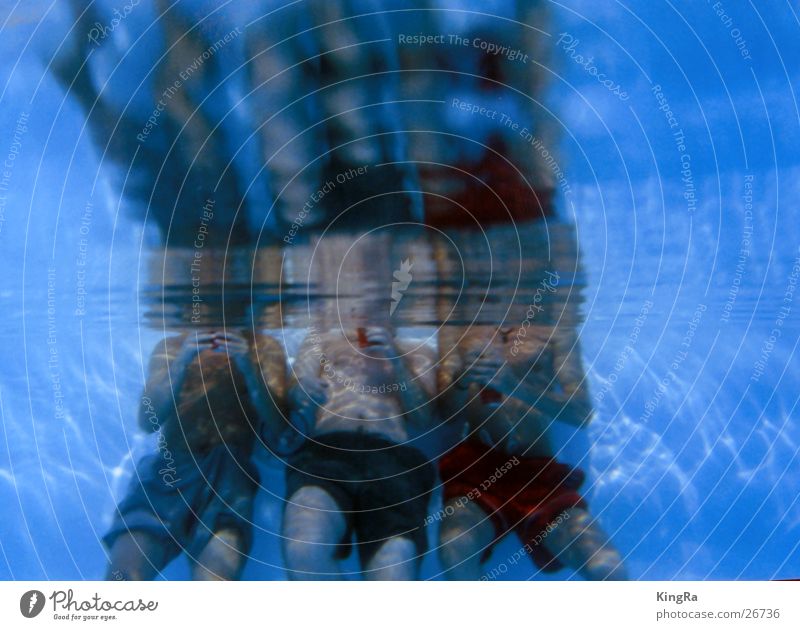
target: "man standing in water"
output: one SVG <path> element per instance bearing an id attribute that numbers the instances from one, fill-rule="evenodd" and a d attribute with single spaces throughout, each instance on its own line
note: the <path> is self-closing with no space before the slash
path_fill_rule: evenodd
<path id="1" fill-rule="evenodd" d="M 310 334 L 303 343 L 293 368 L 295 376 L 289 393 L 294 425 L 307 424 L 309 439 L 305 446 L 287 461 L 287 503 L 283 523 L 284 558 L 291 579 L 336 579 L 342 576 L 337 561 L 349 555 L 353 533 L 356 537 L 364 578 L 372 580 L 417 578 L 420 558 L 427 547 L 423 521 L 436 474 L 427 456 L 411 443 L 432 425 L 429 404 L 435 385 L 434 356 L 423 345 L 400 352 L 387 328 L 354 328 L 345 332 L 335 329 Z"/>
<path id="2" fill-rule="evenodd" d="M 464 422 L 464 440 L 440 460 L 440 472 L 444 486 L 444 506 L 440 535 L 440 557 L 448 579 L 474 580 L 480 578 L 482 565 L 489 557 L 493 544 L 512 530 L 520 536 L 522 548 L 542 571 L 551 572 L 566 566 L 591 580 L 627 579 L 621 557 L 587 509 L 587 503 L 578 492 L 584 477 L 582 471 L 556 461 L 549 429 L 555 420 L 583 428 L 592 416 L 577 342 L 568 325 L 558 327 L 535 325 L 522 329 L 506 330 L 480 324 L 466 331 L 446 328 L 440 336 L 440 351 L 443 358 L 439 377 L 446 420 Z"/>
<path id="3" fill-rule="evenodd" d="M 140 460 L 127 494 L 118 507 L 112 527 L 103 540 L 110 550 L 109 579 L 151 580 L 174 558 L 184 551 L 191 561 L 193 580 L 230 580 L 239 578 L 251 544 L 253 500 L 260 480 L 251 458 L 254 444 L 260 437 L 272 448 L 286 446 L 287 434 L 282 431 L 281 403 L 285 379 L 285 358 L 281 345 L 270 337 L 258 335 L 248 340 L 238 332 L 217 330 L 168 338 L 158 343 L 151 356 L 148 377 L 139 412 L 139 422 L 144 430 L 158 433 L 158 451 Z"/>

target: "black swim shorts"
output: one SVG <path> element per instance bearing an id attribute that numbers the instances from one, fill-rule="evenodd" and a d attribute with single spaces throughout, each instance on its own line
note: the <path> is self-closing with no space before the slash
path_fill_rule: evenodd
<path id="1" fill-rule="evenodd" d="M 188 451 L 174 453 L 174 460 L 166 461 L 160 452 L 146 456 L 138 464 L 126 495 L 119 505 L 110 530 L 102 539 L 109 549 L 118 536 L 128 531 L 145 531 L 159 537 L 168 549 L 167 557 L 171 559 L 183 552 L 196 559 L 216 531 L 225 528 L 236 529 L 243 538 L 246 553 L 252 542 L 252 527 L 253 503 L 259 480 L 258 472 L 248 453 L 221 444 L 204 454 L 193 457 Z"/>
<path id="2" fill-rule="evenodd" d="M 355 532 L 362 566 L 366 565 L 385 541 L 400 535 L 413 541 L 420 557 L 428 550 L 424 521 L 431 492 L 435 482 L 435 469 L 424 454 L 411 446 L 399 444 L 362 432 L 334 432 L 311 439 L 287 461 L 287 496 L 289 501 L 296 491 L 305 486 L 318 486 L 330 494 L 336 501 L 347 522 L 347 529 L 337 556 L 341 558 L 349 556 L 352 537 Z"/>

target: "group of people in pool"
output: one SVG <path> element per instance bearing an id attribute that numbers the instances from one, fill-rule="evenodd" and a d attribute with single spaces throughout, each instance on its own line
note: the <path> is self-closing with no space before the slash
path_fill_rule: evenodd
<path id="1" fill-rule="evenodd" d="M 151 579 L 181 552 L 190 557 L 196 579 L 237 579 L 242 573 L 253 539 L 253 501 L 260 484 L 253 457 L 263 448 L 286 463 L 286 482 L 281 540 L 289 578 L 341 578 L 339 562 L 356 545 L 366 579 L 413 579 L 418 577 L 432 523 L 438 524 L 438 553 L 446 578 L 479 579 L 495 543 L 513 530 L 523 549 L 544 572 L 567 566 L 589 579 L 624 579 L 623 561 L 587 509 L 580 469 L 557 461 L 552 432 L 554 422 L 585 426 L 592 413 L 575 339 L 559 322 L 525 319 L 525 341 L 495 323 L 443 325 L 428 343 L 413 343 L 390 324 L 365 314 L 312 326 L 291 362 L 280 339 L 258 332 L 259 327 L 198 326 L 160 341 L 152 354 L 139 414 L 143 429 L 157 433 L 157 450 L 138 463 L 131 485 L 104 540 L 110 551 L 110 578 Z M 205 247 L 255 246 L 263 236 L 294 247 L 296 233 L 369 230 L 387 225 L 421 223 L 449 237 L 454 227 L 484 231 L 489 224 L 514 224 L 553 218 L 552 199 L 560 171 L 548 149 L 547 110 L 536 100 L 543 78 L 545 2 L 509 0 L 496 5 L 500 20 L 476 11 L 436 10 L 437 3 L 420 0 L 415 11 L 382 1 L 365 13 L 362 3 L 343 0 L 273 8 L 270 3 L 241 3 L 240 11 L 262 13 L 259 19 L 241 19 L 241 40 L 225 27 L 222 13 L 196 24 L 177 7 L 158 1 L 152 7 L 165 38 L 165 51 L 145 77 L 159 101 L 157 124 L 146 124 L 104 92 L 106 67 L 118 68 L 134 38 L 114 35 L 100 46 L 78 40 L 60 52 L 52 66 L 56 77 L 80 100 L 102 153 L 123 167 L 127 200 L 144 204 L 168 247 L 193 247 L 209 198 L 214 198 L 213 225 L 204 239 Z M 460 44 L 439 47 L 408 44 L 406 34 L 458 33 Z M 537 65 L 501 56 L 462 42 L 503 42 L 504 49 L 530 52 Z M 76 32 L 89 31 L 99 15 L 75 0 Z M 450 444 L 431 437 L 444 424 L 455 437 Z M 268 180 L 264 199 L 255 194 L 263 176 Z M 118 30 L 134 29 L 138 18 L 132 15 Z M 430 505 L 441 487 L 443 505 Z"/>
<path id="2" fill-rule="evenodd" d="M 139 416 L 144 429 L 158 432 L 158 450 L 139 462 L 131 485 L 104 540 L 110 550 L 110 578 L 153 579 L 176 555 L 188 554 L 194 579 L 235 579 L 240 576 L 253 542 L 253 501 L 260 481 L 252 459 L 256 448 L 265 448 L 286 463 L 286 487 L 281 538 L 287 577 L 294 579 L 335 579 L 341 577 L 339 563 L 356 543 L 364 579 L 416 579 L 428 544 L 428 526 L 439 522 L 438 554 L 446 578 L 479 580 L 495 543 L 513 531 L 538 568 L 548 573 L 566 566 L 588 579 L 625 579 L 623 561 L 590 513 L 580 490 L 584 473 L 555 459 L 549 435 L 554 421 L 585 427 L 592 414 L 578 357 L 556 326 L 530 327 L 523 344 L 515 344 L 508 330 L 482 325 L 441 330 L 436 344 L 415 343 L 380 325 L 310 329 L 290 368 L 280 341 L 270 336 L 229 329 L 195 331 L 166 339 L 153 350 Z M 425 438 L 444 422 L 459 438 L 444 454 Z M 430 505 L 432 493 L 441 483 L 443 505 Z"/>

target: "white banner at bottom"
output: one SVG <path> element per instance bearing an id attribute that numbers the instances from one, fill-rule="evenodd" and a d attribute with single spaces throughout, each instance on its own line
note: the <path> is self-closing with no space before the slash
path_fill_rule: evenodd
<path id="1" fill-rule="evenodd" d="M 752 628 L 800 628 L 800 582 L 640 582 L 616 583 L 556 582 L 382 582 L 249 582 L 227 583 L 173 582 L 0 582 L 0 627 L 5 628 L 162 628 L 242 628 L 335 628 L 383 630 L 453 626 L 472 628 L 520 627 L 541 628 L 609 627 L 628 629 L 683 627 Z"/>

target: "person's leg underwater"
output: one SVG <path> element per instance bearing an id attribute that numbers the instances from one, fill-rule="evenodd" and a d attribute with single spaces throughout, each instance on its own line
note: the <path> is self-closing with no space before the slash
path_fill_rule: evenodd
<path id="1" fill-rule="evenodd" d="M 485 552 L 491 545 L 495 536 L 494 525 L 489 517 L 480 506 L 464 497 L 457 497 L 447 502 L 443 507 L 444 516 L 440 528 L 440 561 L 445 572 L 444 577 L 450 580 L 478 580 L 481 574 L 482 560 Z"/>
<path id="2" fill-rule="evenodd" d="M 372 581 L 393 580 L 415 580 L 418 576 L 420 561 L 416 544 L 409 538 L 402 536 L 394 536 L 384 542 L 366 564 L 363 570 L 364 579 Z"/>
<path id="3" fill-rule="evenodd" d="M 624 580 L 629 579 L 620 554 L 612 545 L 608 537 L 588 511 L 578 506 L 566 511 L 567 518 L 555 526 L 542 541 L 546 549 L 564 565 L 575 570 L 587 580 Z"/>
<path id="4" fill-rule="evenodd" d="M 337 549 L 346 532 L 346 521 L 334 498 L 321 487 L 309 485 L 300 488 L 288 499 L 283 518 L 283 549 L 284 559 L 289 577 L 295 580 L 332 580 L 341 577 L 336 555 Z"/>
<path id="5" fill-rule="evenodd" d="M 106 580 L 127 580 L 138 581 L 154 579 L 169 561 L 168 546 L 163 539 L 146 531 L 134 530 L 119 535 L 111 546 L 110 555 L 110 561 L 106 576 Z"/>
<path id="6" fill-rule="evenodd" d="M 204 581 L 222 581 L 239 580 L 247 559 L 247 545 L 244 537 L 241 532 L 234 528 L 222 528 L 215 532 L 205 547 L 192 563 L 192 579 Z"/>

